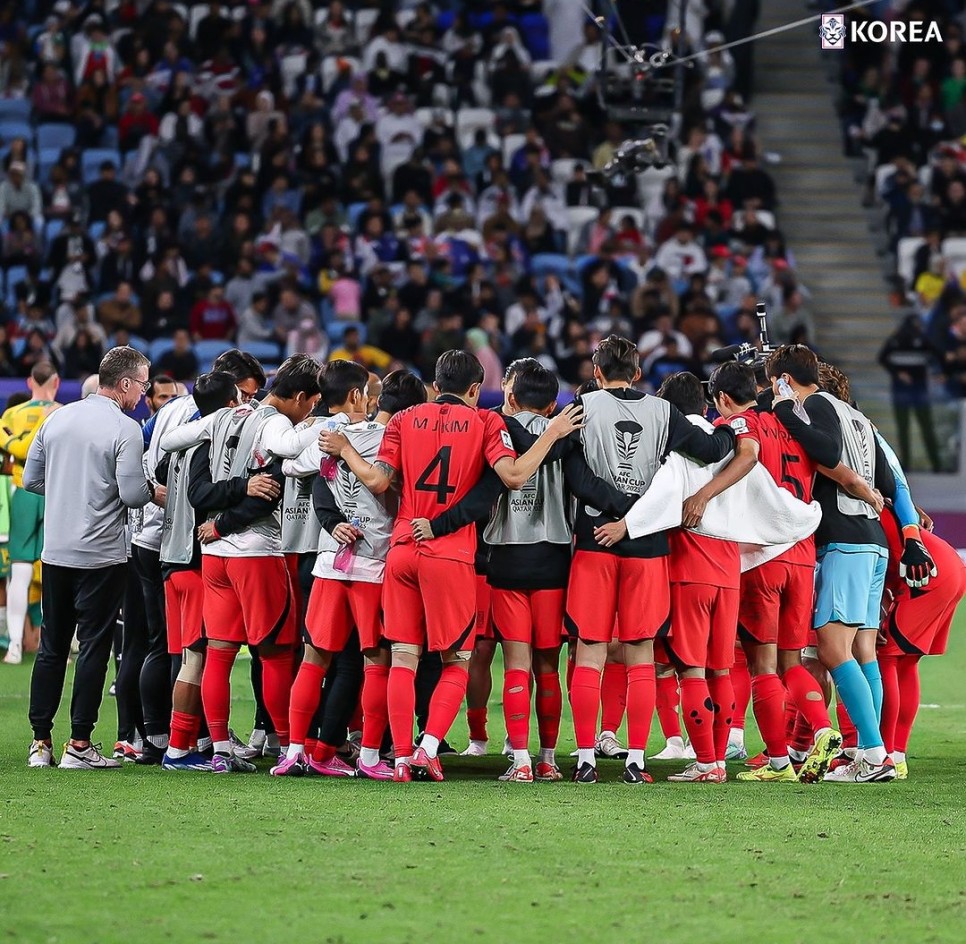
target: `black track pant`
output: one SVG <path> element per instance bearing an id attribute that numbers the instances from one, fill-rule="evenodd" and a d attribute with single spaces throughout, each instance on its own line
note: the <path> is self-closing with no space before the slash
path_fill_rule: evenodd
<path id="1" fill-rule="evenodd" d="M 159 552 L 133 545 L 132 556 L 143 594 L 147 634 L 147 644 L 146 655 L 140 672 L 139 685 L 145 732 L 148 736 L 168 734 L 170 725 L 172 689 L 171 684 L 171 659 L 168 652 L 165 613 L 165 599 Z"/>
<path id="2" fill-rule="evenodd" d="M 45 564 L 43 586 L 43 622 L 38 653 L 31 679 L 29 717 L 35 738 L 42 741 L 50 738 L 56 713 L 62 696 L 72 639 L 76 629 L 79 645 L 79 653 L 76 661 L 71 703 L 71 739 L 89 741 L 96 723 L 102 698 L 116 620 L 124 593 L 126 568 L 123 563 L 89 570 Z"/>

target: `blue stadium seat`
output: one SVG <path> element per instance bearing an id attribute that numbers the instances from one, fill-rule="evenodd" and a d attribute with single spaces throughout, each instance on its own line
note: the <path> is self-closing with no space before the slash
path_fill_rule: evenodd
<path id="1" fill-rule="evenodd" d="M 119 131 L 116 125 L 110 125 L 103 130 L 102 135 L 103 147 L 118 150 L 120 145 L 119 138 Z"/>
<path id="2" fill-rule="evenodd" d="M 244 350 L 259 360 L 263 364 L 267 362 L 278 363 L 281 356 L 281 352 L 278 344 L 270 341 L 252 341 L 245 346 Z"/>
<path id="3" fill-rule="evenodd" d="M 46 222 L 44 226 L 44 244 L 48 249 L 53 241 L 63 229 L 65 222 L 61 219 L 51 219 Z"/>
<path id="4" fill-rule="evenodd" d="M 344 336 L 346 330 L 351 327 L 359 329 L 361 342 L 365 344 L 366 336 L 366 327 L 362 322 L 348 321 L 336 321 L 326 325 L 326 331 L 333 349 L 342 344 Z"/>
<path id="5" fill-rule="evenodd" d="M 541 13 L 525 13 L 519 19 L 518 27 L 524 44 L 535 61 L 550 59 L 549 28 L 547 20 Z"/>
<path id="6" fill-rule="evenodd" d="M 350 204 L 347 210 L 347 220 L 351 230 L 355 233 L 358 229 L 358 222 L 363 212 L 367 209 L 368 203 L 364 201 Z"/>
<path id="7" fill-rule="evenodd" d="M 169 338 L 158 338 L 150 343 L 147 355 L 153 364 L 157 362 L 161 357 L 165 353 L 173 348 L 173 341 Z"/>
<path id="8" fill-rule="evenodd" d="M 83 181 L 90 184 L 99 178 L 101 164 L 108 160 L 113 161 L 116 167 L 120 168 L 122 164 L 119 152 L 112 149 L 99 148 L 83 151 L 81 160 Z"/>
<path id="9" fill-rule="evenodd" d="M 531 267 L 533 278 L 540 280 L 545 279 L 547 275 L 553 274 L 563 281 L 569 270 L 571 263 L 566 255 L 558 253 L 540 253 L 534 255 L 531 260 Z"/>
<path id="10" fill-rule="evenodd" d="M 26 266 L 18 265 L 6 268 L 4 284 L 6 301 L 9 308 L 15 308 L 15 291 L 17 284 L 28 279 L 28 272 Z"/>
<path id="11" fill-rule="evenodd" d="M 29 99 L 11 99 L 5 98 L 0 100 L 0 123 L 10 121 L 15 121 L 23 123 L 29 123 L 31 112 L 31 103 Z"/>
<path id="12" fill-rule="evenodd" d="M 97 221 L 90 224 L 88 228 L 88 234 L 92 240 L 96 241 L 101 238 L 106 228 L 106 224 L 105 221 Z"/>
<path id="13" fill-rule="evenodd" d="M 40 148 L 38 154 L 38 182 L 44 184 L 49 182 L 51 168 L 59 161 L 60 155 L 60 149 L 56 148 Z"/>
<path id="14" fill-rule="evenodd" d="M 142 337 L 135 335 L 131 335 L 129 338 L 129 346 L 133 348 L 146 356 L 148 356 L 150 345 L 148 341 Z"/>
<path id="15" fill-rule="evenodd" d="M 29 144 L 33 139 L 33 130 L 31 126 L 27 121 L 15 118 L 0 118 L 0 141 L 7 145 L 15 138 L 24 138 Z"/>
<path id="16" fill-rule="evenodd" d="M 14 359 L 18 358 L 23 354 L 26 347 L 26 338 L 22 337 L 12 339 L 11 344 L 11 348 Z"/>
<path id="17" fill-rule="evenodd" d="M 194 350 L 200 364 L 206 364 L 210 365 L 219 355 L 232 348 L 232 342 L 221 340 L 202 340 L 195 343 Z"/>
<path id="18" fill-rule="evenodd" d="M 38 126 L 36 130 L 37 149 L 55 148 L 59 151 L 73 146 L 76 136 L 76 131 L 74 125 L 63 123 L 46 123 Z"/>

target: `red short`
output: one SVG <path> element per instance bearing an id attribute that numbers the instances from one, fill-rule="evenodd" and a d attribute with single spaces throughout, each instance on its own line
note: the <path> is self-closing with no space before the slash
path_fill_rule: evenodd
<path id="1" fill-rule="evenodd" d="M 558 649 L 562 643 L 565 602 L 565 591 L 561 589 L 552 589 L 524 591 L 493 589 L 493 621 L 495 636 L 501 641 L 525 643 L 534 649 L 543 650 Z"/>
<path id="2" fill-rule="evenodd" d="M 476 612 L 475 633 L 476 639 L 494 639 L 492 600 L 493 591 L 484 575 L 476 574 Z"/>
<path id="3" fill-rule="evenodd" d="M 270 644 L 282 646 L 294 645 L 297 637 L 297 621 L 287 566 L 283 557 L 224 558 L 203 554 L 202 573 L 204 585 L 204 622 L 208 639 L 250 645 Z"/>
<path id="4" fill-rule="evenodd" d="M 800 649 L 808 645 L 814 606 L 814 572 L 812 567 L 773 560 L 742 574 L 740 590 L 741 598 L 738 621 L 742 637 L 759 644 L 777 644 L 779 649 L 791 650 Z"/>
<path id="5" fill-rule="evenodd" d="M 382 638 L 382 584 L 321 578 L 316 578 L 310 594 L 306 622 L 306 628 L 311 642 L 316 648 L 335 653 L 344 649 L 354 627 L 358 629 L 361 650 L 365 651 L 377 648 Z"/>
<path id="6" fill-rule="evenodd" d="M 617 618 L 617 638 L 622 642 L 635 642 L 652 639 L 669 623 L 670 597 L 667 557 L 645 558 L 622 558 L 610 553 L 578 550 L 574 555 L 567 598 L 565 622 L 569 634 L 585 641 L 606 643 L 615 638 L 614 627 L 615 613 Z"/>
<path id="7" fill-rule="evenodd" d="M 477 576 L 472 564 L 422 554 L 414 544 L 398 544 L 390 549 L 387 559 L 383 592 L 385 636 L 389 641 L 428 647 L 429 651 L 472 650 L 475 641 Z"/>
<path id="8" fill-rule="evenodd" d="M 960 597 L 953 597 L 933 591 L 914 598 L 905 596 L 892 606 L 882 625 L 885 641 L 878 651 L 884 654 L 898 656 L 905 654 L 928 655 L 941 655 L 945 653 L 951 624 L 957 609 Z"/>
<path id="9" fill-rule="evenodd" d="M 184 570 L 171 573 L 164 582 L 168 649 L 169 655 L 180 655 L 183 650 L 197 645 L 204 638 L 203 625 L 204 586 L 201 570 Z"/>
<path id="10" fill-rule="evenodd" d="M 299 570 L 300 562 L 300 555 L 296 553 L 287 553 L 285 556 L 286 567 L 288 571 L 295 609 L 298 623 L 301 614 L 304 609 L 304 601 L 302 600 L 301 583 Z"/>
<path id="11" fill-rule="evenodd" d="M 673 583 L 670 588 L 672 605 L 670 634 L 663 638 L 664 645 L 675 661 L 685 666 L 719 671 L 730 669 L 734 661 L 739 603 L 739 590 L 694 583 Z"/>

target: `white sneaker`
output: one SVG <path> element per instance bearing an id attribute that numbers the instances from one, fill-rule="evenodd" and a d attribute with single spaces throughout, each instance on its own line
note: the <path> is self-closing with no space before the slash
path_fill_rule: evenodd
<path id="1" fill-rule="evenodd" d="M 651 755 L 651 759 L 664 760 L 677 760 L 688 759 L 688 755 L 687 748 L 682 738 L 678 737 L 672 737 L 667 739 L 665 748 L 655 755 Z"/>
<path id="2" fill-rule="evenodd" d="M 47 768 L 56 766 L 53 756 L 51 746 L 41 741 L 33 740 L 31 744 L 28 756 L 28 767 L 33 768 Z"/>
<path id="3" fill-rule="evenodd" d="M 748 755 L 744 745 L 743 741 L 740 742 L 729 737 L 726 754 L 726 760 L 743 760 L 747 759 Z"/>
<path id="4" fill-rule="evenodd" d="M 238 758 L 249 761 L 261 756 L 266 742 L 265 731 L 258 729 L 253 730 L 248 743 L 243 742 L 232 729 L 229 729 L 229 739 L 232 753 Z"/>
<path id="5" fill-rule="evenodd" d="M 100 745 L 90 744 L 84 749 L 72 747 L 69 742 L 64 745 L 64 751 L 59 765 L 60 769 L 92 770 L 97 769 L 118 769 L 123 766 L 119 761 L 106 757 L 101 753 Z"/>
<path id="6" fill-rule="evenodd" d="M 692 760 L 696 760 L 696 754 L 692 744 L 689 742 L 685 744 L 684 751 L 684 755 L 685 759 Z"/>
<path id="7" fill-rule="evenodd" d="M 614 732 L 606 731 L 602 731 L 598 736 L 595 746 L 595 750 L 598 756 L 606 758 L 621 759 L 626 759 L 627 755 L 627 750 L 621 746 Z"/>
<path id="8" fill-rule="evenodd" d="M 467 748 L 459 756 L 481 757 L 487 755 L 488 744 L 488 740 L 475 740 L 471 739 Z"/>
<path id="9" fill-rule="evenodd" d="M 267 735 L 265 741 L 262 751 L 262 756 L 279 759 L 282 755 L 281 745 L 277 734 L 273 733 Z"/>
<path id="10" fill-rule="evenodd" d="M 882 764 L 874 764 L 864 756 L 849 764 L 828 772 L 823 779 L 827 782 L 850 783 L 878 783 L 895 781 L 897 774 L 895 764 L 889 756 Z"/>
<path id="11" fill-rule="evenodd" d="M 23 654 L 22 653 L 22 644 L 17 642 L 10 642 L 8 650 L 3 660 L 4 664 L 13 665 L 18 665 L 22 663 Z"/>
<path id="12" fill-rule="evenodd" d="M 505 737 L 502 752 L 503 755 L 511 759 L 513 755 L 513 750 L 510 744 L 509 737 Z"/>

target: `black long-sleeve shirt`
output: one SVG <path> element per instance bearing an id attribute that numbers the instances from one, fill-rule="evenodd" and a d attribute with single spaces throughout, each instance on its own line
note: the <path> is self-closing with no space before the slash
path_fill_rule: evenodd
<path id="1" fill-rule="evenodd" d="M 520 590 L 562 589 L 567 586 L 573 545 L 547 542 L 525 545 L 486 545 L 479 535 L 479 542 L 484 553 L 488 552 L 485 572 L 490 585 L 499 589 Z M 635 499 L 621 492 L 592 472 L 579 449 L 568 439 L 554 446 L 544 463 L 562 460 L 567 490 L 581 501 L 587 502 L 619 518 L 628 512 Z M 475 487 L 459 503 L 430 522 L 435 536 L 451 533 L 473 522 L 485 524 L 496 501 L 506 488 L 493 469 L 487 469 Z M 508 430 L 518 452 L 525 452 L 537 437 L 511 417 L 506 417 Z"/>
<path id="2" fill-rule="evenodd" d="M 807 424 L 795 415 L 791 401 L 779 402 L 774 410 L 776 416 L 794 438 L 815 458 L 820 454 L 823 458 L 816 460 L 830 468 L 838 464 L 842 456 L 843 440 L 840 421 L 833 405 L 825 397 L 809 396 L 804 400 L 804 408 L 811 422 Z M 822 508 L 822 520 L 815 534 L 816 547 L 821 548 L 831 544 L 872 545 L 886 548 L 887 544 L 884 531 L 878 519 L 844 514 L 839 510 L 837 501 L 838 485 L 826 476 L 817 475 L 813 495 Z M 895 479 L 887 458 L 876 440 L 875 445 L 875 487 L 887 498 L 894 499 L 896 492 Z"/>

